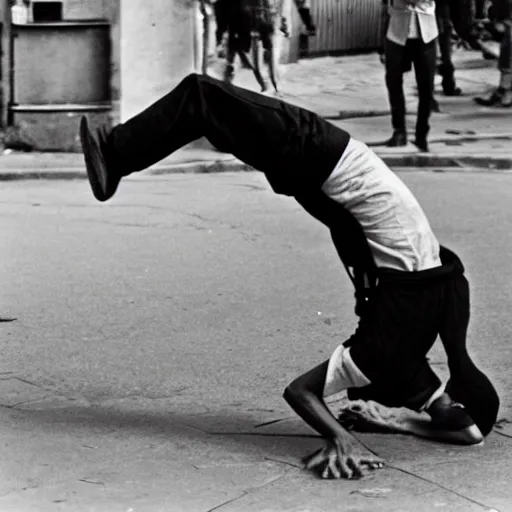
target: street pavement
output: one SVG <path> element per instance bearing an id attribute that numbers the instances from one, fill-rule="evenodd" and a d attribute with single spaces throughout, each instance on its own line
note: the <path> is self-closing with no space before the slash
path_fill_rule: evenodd
<path id="1" fill-rule="evenodd" d="M 511 464 L 512 430 L 510 317 L 512 270 L 512 178 L 509 173 L 488 171 L 439 172 L 417 169 L 398 173 L 421 202 L 440 241 L 457 251 L 464 261 L 472 291 L 472 316 L 468 337 L 470 352 L 496 385 L 502 401 L 498 424 L 482 446 L 460 447 L 392 434 L 353 434 L 356 452 L 372 451 L 387 460 L 386 467 L 359 480 L 323 481 L 301 468 L 301 458 L 320 446 L 322 441 L 293 414 L 280 395 L 291 379 L 325 359 L 356 327 L 351 286 L 324 227 L 304 213 L 291 198 L 274 195 L 260 172 L 156 175 L 144 173 L 124 179 L 116 196 L 104 205 L 94 201 L 85 180 L 17 180 L 4 182 L 0 190 L 0 229 L 3 235 L 3 263 L 0 269 L 0 318 L 15 320 L 1 323 L 0 398 L 0 512 L 235 512 L 242 511 L 461 512 L 512 512 Z M 438 343 L 430 353 L 431 364 L 443 379 L 447 376 L 446 360 Z M 335 413 L 340 407 L 342 395 L 329 402 Z"/>
<path id="2" fill-rule="evenodd" d="M 499 76 L 495 61 L 483 59 L 479 52 L 457 49 L 454 54 L 457 82 L 464 92 L 461 97 L 446 97 L 442 94 L 439 75 L 436 79 L 436 96 L 442 111 L 431 116 L 430 153 L 420 153 L 411 142 L 406 148 L 386 148 L 383 143 L 391 134 L 390 116 L 383 67 L 376 54 L 315 58 L 281 66 L 278 97 L 316 112 L 345 129 L 355 137 L 366 142 L 392 167 L 427 167 L 431 169 L 460 168 L 512 169 L 512 108 L 480 107 L 472 101 L 475 96 L 490 93 L 498 84 Z M 29 153 L 14 152 L 8 149 L 0 157 L 0 180 L 44 178 L 85 178 L 81 154 Z M 249 168 L 231 155 L 218 152 L 203 140 L 183 148 L 154 166 L 150 171 L 156 173 L 240 171 Z M 417 98 L 413 72 L 405 75 L 404 87 L 408 109 L 408 129 L 411 141 L 413 137 Z M 241 69 L 236 73 L 235 84 L 254 90 L 259 90 L 251 71 Z M 221 77 L 222 66 L 218 61 L 212 64 L 211 75 Z"/>
<path id="3" fill-rule="evenodd" d="M 457 79 L 465 94 L 457 99 L 437 95 L 442 111 L 432 116 L 431 153 L 421 154 L 412 146 L 390 150 L 381 144 L 390 134 L 390 120 L 382 66 L 375 54 L 306 60 L 281 67 L 280 97 L 319 113 L 370 145 L 403 178 L 421 200 L 441 241 L 462 254 L 472 286 L 472 319 L 468 343 L 478 362 L 493 378 L 502 398 L 500 422 L 482 446 L 468 448 L 443 445 L 401 435 L 354 434 L 357 450 L 370 450 L 387 459 L 387 467 L 358 481 L 320 481 L 301 468 L 301 458 L 322 444 L 315 434 L 295 417 L 280 396 L 288 381 L 323 360 L 355 327 L 351 286 L 333 250 L 325 229 L 301 211 L 292 199 L 273 195 L 262 176 L 231 156 L 216 151 L 203 141 L 178 151 L 144 173 L 125 179 L 116 198 L 102 206 L 94 201 L 86 182 L 82 155 L 4 151 L 0 158 L 0 216 L 4 253 L 1 271 L 0 317 L 2 334 L 0 372 L 0 512 L 327 511 L 512 511 L 511 468 L 510 336 L 511 230 L 512 109 L 477 107 L 471 97 L 489 92 L 499 81 L 495 61 L 484 61 L 477 52 L 456 51 Z M 413 76 L 408 74 L 405 86 L 412 134 L 417 100 Z M 446 378 L 447 369 L 441 349 L 434 347 L 430 358 L 437 372 Z M 256 90 L 256 82 L 247 70 L 240 70 L 234 83 Z M 344 402 L 337 396 L 330 404 L 335 412 Z"/>

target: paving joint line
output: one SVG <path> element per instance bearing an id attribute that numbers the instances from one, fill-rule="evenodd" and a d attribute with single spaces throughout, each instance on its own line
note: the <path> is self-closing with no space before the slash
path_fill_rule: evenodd
<path id="1" fill-rule="evenodd" d="M 248 494 L 246 491 L 243 491 L 242 494 L 241 494 L 222 503 L 214 507 L 207 510 L 207 512 L 213 512 L 220 509 L 221 508 L 235 502 L 244 497 Z"/>
<path id="2" fill-rule="evenodd" d="M 218 510 L 247 496 L 256 491 L 274 483 L 279 480 L 285 477 L 286 473 L 274 478 L 262 484 L 257 486 L 251 487 L 249 489 L 243 490 L 241 494 L 222 503 L 208 510 L 207 512 L 213 512 Z"/>
<path id="3" fill-rule="evenodd" d="M 463 499 L 481 507 L 487 511 L 494 510 L 492 507 L 458 492 L 434 481 L 410 471 L 404 469 L 397 466 L 388 464 L 387 466 L 397 471 L 408 475 L 418 479 L 435 486 L 447 492 L 455 495 Z"/>
<path id="4" fill-rule="evenodd" d="M 468 501 L 481 507 L 487 511 L 494 510 L 493 508 L 483 503 L 473 499 L 443 485 L 410 471 L 404 469 L 399 467 L 392 464 L 385 464 L 385 466 L 413 477 L 423 481 L 431 484 L 437 487 Z M 380 456 L 376 451 L 372 449 L 365 443 L 349 431 L 347 431 L 350 436 L 358 442 L 366 449 L 370 452 L 379 457 Z M 512 436 L 504 435 L 507 437 L 512 437 Z"/>
<path id="5" fill-rule="evenodd" d="M 505 437 L 509 439 L 512 439 L 512 435 L 508 434 L 507 434 L 496 429 L 492 430 L 497 434 L 501 436 Z"/>

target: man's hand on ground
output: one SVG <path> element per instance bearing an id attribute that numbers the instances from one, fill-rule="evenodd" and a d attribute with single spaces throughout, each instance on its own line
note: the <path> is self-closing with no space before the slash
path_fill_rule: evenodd
<path id="1" fill-rule="evenodd" d="M 315 471 L 322 479 L 339 479 L 343 478 L 350 479 L 360 478 L 364 475 L 363 467 L 371 470 L 383 468 L 384 464 L 383 460 L 374 456 L 359 456 L 352 453 L 352 448 L 339 438 L 332 441 L 328 441 L 326 446 L 315 452 L 304 460 L 306 469 Z"/>

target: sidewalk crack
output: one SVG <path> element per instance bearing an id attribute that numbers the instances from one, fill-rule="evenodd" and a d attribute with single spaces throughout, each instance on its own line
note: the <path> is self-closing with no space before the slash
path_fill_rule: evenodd
<path id="1" fill-rule="evenodd" d="M 494 510 L 491 506 L 485 504 L 447 487 L 439 483 L 417 474 L 394 465 L 387 464 L 387 468 L 388 467 L 405 474 L 413 477 L 430 484 L 467 501 L 473 504 L 477 505 L 481 507 L 487 511 Z"/>
<path id="2" fill-rule="evenodd" d="M 208 510 L 207 512 L 213 512 L 242 498 L 248 494 L 245 490 L 240 495 L 230 499 Z"/>
<path id="3" fill-rule="evenodd" d="M 512 439 L 512 435 L 502 432 L 496 429 L 495 428 L 494 433 L 507 438 Z"/>
<path id="4" fill-rule="evenodd" d="M 276 463 L 281 464 L 291 467 L 292 467 L 296 469 L 303 469 L 303 466 L 298 465 L 290 462 L 276 459 L 269 457 L 265 457 L 265 461 L 266 460 Z"/>
<path id="5" fill-rule="evenodd" d="M 263 488 L 278 481 L 286 476 L 286 473 L 285 473 L 261 484 L 242 491 L 241 494 L 222 503 L 208 510 L 207 512 L 213 512 L 219 510 L 223 507 L 230 504 L 235 502 L 246 496 L 247 496 L 253 492 Z"/>
<path id="6" fill-rule="evenodd" d="M 463 499 L 481 507 L 487 511 L 495 509 L 483 503 L 473 499 L 458 492 L 434 481 L 422 476 L 394 465 L 386 463 L 385 466 L 418 479 L 435 486 L 447 492 L 455 495 Z M 355 440 L 361 444 L 367 450 L 377 456 L 380 455 L 372 449 L 365 443 L 363 442 L 357 437 L 350 432 L 349 432 Z"/>
<path id="7" fill-rule="evenodd" d="M 276 419 L 258 424 L 253 427 L 254 429 L 259 428 L 277 423 L 285 420 L 281 418 L 280 419 Z"/>

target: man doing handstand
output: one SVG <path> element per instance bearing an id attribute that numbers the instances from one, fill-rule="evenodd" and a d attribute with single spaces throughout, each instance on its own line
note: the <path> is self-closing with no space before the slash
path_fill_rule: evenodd
<path id="1" fill-rule="evenodd" d="M 469 290 L 462 263 L 452 251 L 440 246 L 421 207 L 409 189 L 367 146 L 310 111 L 208 77 L 191 74 L 168 94 L 125 123 L 93 133 L 83 117 L 80 132 L 89 180 L 95 197 L 101 202 L 112 198 L 123 176 L 145 169 L 187 144 L 204 136 L 215 146 L 263 172 L 276 193 L 294 197 L 306 210 L 329 228 L 335 247 L 356 288 L 356 312 L 361 318 L 353 337 L 337 348 L 329 359 L 296 379 L 285 390 L 284 397 L 297 414 L 326 439 L 327 445 L 310 459 L 307 467 L 317 469 L 323 477 L 346 478 L 361 476 L 363 466 L 374 469 L 382 466 L 379 458 L 357 456 L 352 452 L 346 432 L 325 404 L 324 398 L 347 388 L 349 397 L 427 412 L 437 439 L 466 444 L 477 444 L 491 431 L 497 416 L 499 400 L 491 381 L 473 364 L 466 347 L 466 334 L 469 318 Z M 449 382 L 444 387 L 429 365 L 426 356 L 439 334 L 446 352 L 450 374 Z"/>

